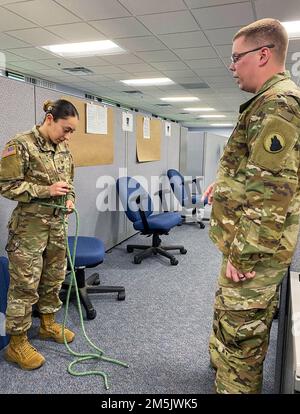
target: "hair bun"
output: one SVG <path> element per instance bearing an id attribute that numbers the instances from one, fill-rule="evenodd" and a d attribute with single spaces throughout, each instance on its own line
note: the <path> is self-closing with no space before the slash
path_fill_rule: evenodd
<path id="1" fill-rule="evenodd" d="M 43 108 L 44 112 L 46 112 L 51 111 L 54 105 L 54 102 L 51 100 L 46 100 L 43 104 Z"/>

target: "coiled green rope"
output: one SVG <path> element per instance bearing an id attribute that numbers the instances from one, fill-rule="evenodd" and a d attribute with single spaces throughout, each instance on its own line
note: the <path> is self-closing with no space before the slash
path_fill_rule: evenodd
<path id="1" fill-rule="evenodd" d="M 65 220 L 65 216 L 69 210 L 65 206 L 65 199 L 63 196 L 63 202 L 61 205 L 48 203 L 38 202 L 39 205 L 60 209 L 63 222 L 64 232 L 68 258 L 71 271 L 71 277 L 66 300 L 63 324 L 62 325 L 62 331 L 65 345 L 68 350 L 73 356 L 78 357 L 70 363 L 67 370 L 71 375 L 76 376 L 98 375 L 103 376 L 105 388 L 109 390 L 108 380 L 108 376 L 105 372 L 96 370 L 88 371 L 77 371 L 73 370 L 73 367 L 81 362 L 95 359 L 113 363 L 121 366 L 128 367 L 127 363 L 105 356 L 104 351 L 95 345 L 89 338 L 86 333 L 84 325 L 80 299 L 78 289 L 74 267 L 78 236 L 79 222 L 79 214 L 75 207 L 72 211 L 75 213 L 76 223 L 76 227 L 73 250 L 72 254 L 71 254 L 68 242 L 67 226 Z M 70 296 L 73 283 L 75 288 L 77 303 L 80 319 L 81 329 L 86 340 L 93 349 L 96 350 L 96 353 L 79 353 L 72 350 L 66 340 L 65 333 L 65 328 L 68 316 Z"/>

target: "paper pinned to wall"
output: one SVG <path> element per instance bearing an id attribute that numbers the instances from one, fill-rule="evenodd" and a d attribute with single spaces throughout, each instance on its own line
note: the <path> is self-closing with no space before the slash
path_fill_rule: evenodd
<path id="1" fill-rule="evenodd" d="M 165 136 L 166 136 L 170 137 L 171 135 L 171 123 L 169 122 L 165 122 Z"/>
<path id="2" fill-rule="evenodd" d="M 143 117 L 143 138 L 146 139 L 150 139 L 150 118 L 148 117 Z"/>
<path id="3" fill-rule="evenodd" d="M 107 107 L 105 107 L 88 103 L 86 103 L 86 133 L 107 135 Z"/>
<path id="4" fill-rule="evenodd" d="M 122 130 L 125 131 L 129 132 L 133 132 L 133 114 L 126 112 L 122 112 Z"/>

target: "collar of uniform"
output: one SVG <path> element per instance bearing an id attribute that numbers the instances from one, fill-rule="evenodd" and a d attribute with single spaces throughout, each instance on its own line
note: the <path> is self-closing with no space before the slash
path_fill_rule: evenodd
<path id="1" fill-rule="evenodd" d="M 286 72 L 278 73 L 276 74 L 269 79 L 265 82 L 257 93 L 249 100 L 241 105 L 239 111 L 240 113 L 244 112 L 245 109 L 261 94 L 270 88 L 274 85 L 279 82 L 290 78 L 290 74 L 289 71 L 284 71 Z"/>
<path id="2" fill-rule="evenodd" d="M 32 128 L 32 132 L 34 135 L 41 150 L 44 151 L 51 151 L 55 152 L 55 149 L 53 144 L 48 140 L 41 135 L 38 128 L 39 128 L 40 125 L 36 125 Z"/>

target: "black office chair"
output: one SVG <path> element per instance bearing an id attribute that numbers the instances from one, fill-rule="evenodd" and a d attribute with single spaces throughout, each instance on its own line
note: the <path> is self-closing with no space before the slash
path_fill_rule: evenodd
<path id="1" fill-rule="evenodd" d="M 117 300 L 125 300 L 125 288 L 121 286 L 104 286 L 100 285 L 99 273 L 95 273 L 86 279 L 85 278 L 85 268 L 92 268 L 97 266 L 103 262 L 105 251 L 103 242 L 99 239 L 94 237 L 87 237 L 81 236 L 78 237 L 75 262 L 75 274 L 81 301 L 86 311 L 87 319 L 94 319 L 96 316 L 96 312 L 90 300 L 89 295 L 90 293 L 94 294 L 99 293 L 111 293 L 118 292 Z M 68 239 L 71 253 L 72 255 L 75 237 L 71 236 Z M 69 285 L 66 281 L 62 286 L 63 289 L 68 289 Z M 61 292 L 62 299 L 65 299 L 65 293 Z M 68 264 L 68 270 L 70 270 L 69 262 Z M 73 289 L 73 294 L 75 293 Z"/>

